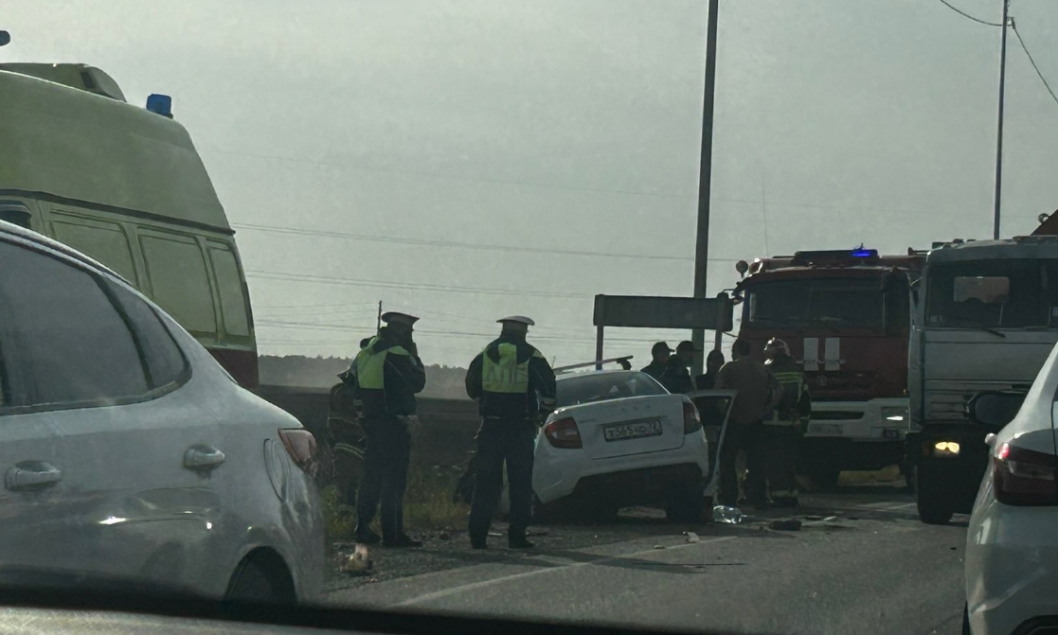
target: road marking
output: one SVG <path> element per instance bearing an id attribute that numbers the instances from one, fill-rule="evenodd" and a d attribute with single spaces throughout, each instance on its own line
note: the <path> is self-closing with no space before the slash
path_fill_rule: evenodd
<path id="1" fill-rule="evenodd" d="M 425 594 L 390 605 L 394 607 L 404 607 L 490 586 L 492 585 L 559 571 L 567 571 L 571 569 L 616 561 L 627 558 L 633 558 L 707 544 L 736 539 L 738 536 L 724 536 L 692 543 L 681 544 L 669 547 L 663 550 L 651 549 L 616 556 L 604 557 L 588 562 L 579 562 L 566 565 L 544 568 L 462 585 Z M 539 555 L 547 555 L 545 551 Z"/>

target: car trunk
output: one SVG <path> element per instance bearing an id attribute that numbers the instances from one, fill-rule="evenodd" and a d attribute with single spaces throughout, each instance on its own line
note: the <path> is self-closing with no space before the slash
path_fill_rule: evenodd
<path id="1" fill-rule="evenodd" d="M 585 452 L 591 459 L 601 459 L 670 450 L 681 447 L 684 441 L 683 406 L 682 396 L 665 394 L 636 397 L 586 403 L 565 408 L 561 415 L 575 419 Z"/>

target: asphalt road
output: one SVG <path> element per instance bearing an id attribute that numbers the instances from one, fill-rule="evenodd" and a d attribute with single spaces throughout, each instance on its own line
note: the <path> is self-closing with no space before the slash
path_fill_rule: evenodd
<path id="1" fill-rule="evenodd" d="M 533 553 L 508 551 L 503 538 L 492 538 L 495 547 L 483 553 L 470 550 L 463 533 L 431 538 L 423 550 L 374 552 L 376 574 L 334 582 L 328 603 L 419 611 L 485 615 L 497 617 L 589 622 L 725 632 L 873 634 L 960 633 L 965 519 L 957 516 L 953 526 L 926 526 L 917 520 L 912 496 L 892 487 L 856 487 L 802 498 L 803 506 L 794 515 L 769 510 L 740 525 L 706 524 L 693 527 L 669 525 L 654 512 L 633 512 L 610 526 L 548 526 Z M 800 531 L 777 531 L 766 527 L 770 520 L 793 517 L 805 522 Z M 696 542 L 682 532 L 694 531 Z"/>

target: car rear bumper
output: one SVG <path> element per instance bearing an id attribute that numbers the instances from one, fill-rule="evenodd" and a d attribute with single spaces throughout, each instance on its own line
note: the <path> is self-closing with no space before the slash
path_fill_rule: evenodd
<path id="1" fill-rule="evenodd" d="M 1058 507 L 1016 507 L 998 503 L 991 494 L 991 483 L 986 481 L 972 516 L 967 535 L 966 570 L 967 608 L 972 633 L 976 635 L 1009 635 L 1013 633 L 1058 632 L 1058 599 L 1053 591 L 1058 585 L 1058 540 L 1053 528 L 1058 525 Z M 1031 630 L 1034 626 L 1039 629 L 1049 625 L 1056 630 Z"/>
<path id="2" fill-rule="evenodd" d="M 688 434 L 682 447 L 673 450 L 592 460 L 579 450 L 556 449 L 541 440 L 536 453 L 533 480 L 534 492 L 541 502 L 549 503 L 576 493 L 591 492 L 630 501 L 620 505 L 648 504 L 659 500 L 659 492 L 668 491 L 682 484 L 691 485 L 704 482 L 709 473 L 709 461 L 704 436 L 700 434 Z"/>

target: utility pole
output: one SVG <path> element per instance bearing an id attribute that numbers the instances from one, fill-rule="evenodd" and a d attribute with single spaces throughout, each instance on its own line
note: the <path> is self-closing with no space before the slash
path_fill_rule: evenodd
<path id="1" fill-rule="evenodd" d="M 381 327 L 382 305 L 381 299 L 378 304 L 378 308 L 376 326 L 376 334 L 380 333 Z"/>
<path id="2" fill-rule="evenodd" d="M 702 128 L 695 263 L 694 280 L 694 298 L 706 299 L 708 262 L 712 149 L 718 11 L 719 0 L 709 0 L 706 49 L 704 98 L 703 103 Z M 691 338 L 697 349 L 703 349 L 705 338 L 703 329 L 693 329 Z M 700 353 L 695 356 L 694 375 L 702 374 L 704 354 Z"/>
<path id="3" fill-rule="evenodd" d="M 1001 0 L 1003 4 L 1001 30 L 1002 28 L 999 85 L 997 136 L 995 178 L 993 238 L 999 240 L 1000 234 L 1001 189 L 1002 175 L 1002 154 L 1004 107 L 1006 50 L 1009 6 L 1009 0 Z"/>

